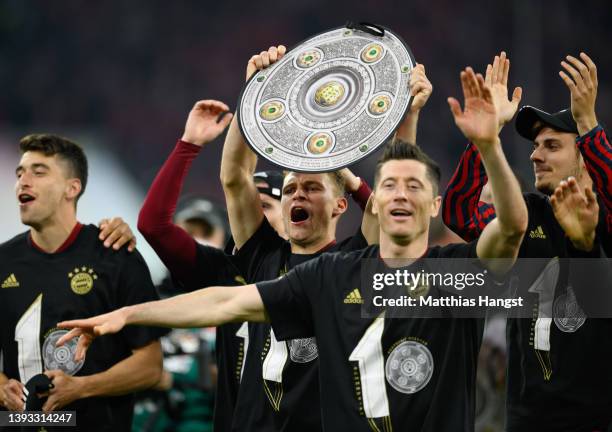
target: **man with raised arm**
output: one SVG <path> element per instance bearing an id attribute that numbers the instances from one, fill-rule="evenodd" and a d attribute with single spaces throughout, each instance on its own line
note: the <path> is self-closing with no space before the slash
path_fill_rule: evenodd
<path id="1" fill-rule="evenodd" d="M 530 286 L 534 279 L 526 275 L 535 270 L 528 260 L 521 261 L 516 271 L 521 281 L 520 289 L 527 291 L 526 299 L 534 304 L 538 315 L 532 319 L 509 319 L 507 325 L 508 363 L 507 410 L 507 431 L 593 431 L 612 421 L 612 376 L 607 360 L 612 354 L 612 345 L 601 335 L 610 333 L 612 326 L 610 320 L 588 319 L 576 303 L 580 288 L 560 278 L 545 290 L 536 292 Z M 582 52 L 579 59 L 568 55 L 560 75 L 570 91 L 571 108 L 551 114 L 532 107 L 521 108 L 516 120 L 516 132 L 533 143 L 532 157 L 537 193 L 523 194 L 529 213 L 529 229 L 521 246 L 519 258 L 563 258 L 574 253 L 571 249 L 585 245 L 567 243 L 568 232 L 555 216 L 550 198 L 557 187 L 566 179 L 588 197 L 594 185 L 602 205 L 596 232 L 608 257 L 612 251 L 612 149 L 601 126 L 597 122 L 595 107 L 597 88 L 596 65 Z M 462 156 L 458 167 L 445 192 L 442 211 L 444 222 L 467 241 L 477 238 L 496 215 L 497 208 L 491 203 L 479 202 L 480 193 L 488 178 L 478 150 L 471 142 Z M 507 86 L 510 63 L 503 51 L 487 69 L 486 81 L 491 83 L 495 103 L 500 111 L 499 125 L 500 129 L 512 119 L 520 101 L 521 91 L 518 87 L 509 101 Z M 575 320 L 551 319 L 553 308 L 578 311 Z M 575 368 L 586 364 L 590 366 L 583 368 Z"/>
<path id="2" fill-rule="evenodd" d="M 76 327 L 61 342 L 80 335 L 78 353 L 82 354 L 94 336 L 116 332 L 127 324 L 149 324 L 185 327 L 244 320 L 271 322 L 276 337 L 281 340 L 316 336 L 319 347 L 322 422 L 325 430 L 384 431 L 398 430 L 409 425 L 411 429 L 423 431 L 474 431 L 476 362 L 483 326 L 483 319 L 421 318 L 389 319 L 363 317 L 360 301 L 373 287 L 362 284 L 361 267 L 363 259 L 377 260 L 383 267 L 401 259 L 408 270 L 418 266 L 422 258 L 477 258 L 496 273 L 504 273 L 514 261 L 526 228 L 527 212 L 521 197 L 519 185 L 505 159 L 497 133 L 497 112 L 482 76 L 476 76 L 469 67 L 461 76 L 465 99 L 464 109 L 452 98 L 451 105 L 456 124 L 481 150 L 484 162 L 493 174 L 491 181 L 499 210 L 497 219 L 490 224 L 477 242 L 428 248 L 429 221 L 438 214 L 441 198 L 438 194 L 439 167 L 416 146 L 397 140 L 389 144 L 377 165 L 372 206 L 379 223 L 380 246 L 374 245 L 355 252 L 325 254 L 296 267 L 276 280 L 232 288 L 214 287 L 166 300 L 123 309 L 90 319 L 61 323 L 62 327 Z"/>

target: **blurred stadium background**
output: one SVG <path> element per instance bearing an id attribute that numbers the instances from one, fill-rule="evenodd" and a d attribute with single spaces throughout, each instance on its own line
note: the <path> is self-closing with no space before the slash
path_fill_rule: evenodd
<path id="1" fill-rule="evenodd" d="M 600 83 L 597 104 L 600 121 L 609 123 L 612 112 L 612 27 L 612 4 L 607 0 L 566 1 L 525 0 L 503 1 L 472 0 L 468 2 L 445 0 L 384 1 L 367 0 L 347 2 L 323 0 L 295 1 L 179 1 L 143 0 L 91 2 L 68 0 L 48 2 L 32 0 L 5 0 L 0 2 L 0 197 L 4 210 L 0 214 L 0 239 L 8 239 L 25 228 L 19 223 L 13 190 L 14 170 L 18 160 L 18 138 L 32 132 L 51 132 L 65 135 L 84 145 L 91 164 L 90 183 L 79 207 L 80 221 L 95 223 L 104 216 L 123 216 L 135 231 L 137 214 L 149 184 L 182 132 L 187 114 L 196 99 L 213 98 L 227 102 L 234 111 L 243 82 L 246 62 L 252 54 L 279 43 L 292 47 L 313 34 L 344 24 L 347 20 L 375 22 L 388 26 L 407 40 L 418 62 L 424 64 L 435 91 L 421 115 L 418 141 L 441 165 L 445 185 L 466 143 L 454 125 L 445 98 L 460 95 L 459 70 L 469 64 L 481 72 L 496 53 L 506 49 L 511 60 L 510 85 L 524 87 L 523 103 L 554 111 L 569 106 L 569 94 L 558 75 L 560 61 L 567 54 L 588 53 L 598 65 Z M 194 164 L 183 192 L 224 202 L 218 176 L 222 138 L 205 149 Z M 512 125 L 501 133 L 506 153 L 517 172 L 531 185 L 533 178 L 529 161 L 530 144 L 517 136 Z M 155 280 L 159 282 L 164 274 L 164 267 L 141 237 L 138 245 L 148 261 Z M 340 238 L 350 234 L 360 215 L 356 204 L 340 226 Z M 375 155 L 354 167 L 356 173 L 371 182 Z M 434 235 L 437 241 L 447 241 L 453 237 L 438 223 Z"/>

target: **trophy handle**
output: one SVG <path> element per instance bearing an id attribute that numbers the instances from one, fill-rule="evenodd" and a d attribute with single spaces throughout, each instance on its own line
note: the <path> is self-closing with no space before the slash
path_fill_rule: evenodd
<path id="1" fill-rule="evenodd" d="M 385 29 L 375 24 L 363 22 L 358 23 L 348 22 L 347 21 L 346 28 L 359 30 L 371 34 L 371 35 L 381 37 L 385 35 Z"/>

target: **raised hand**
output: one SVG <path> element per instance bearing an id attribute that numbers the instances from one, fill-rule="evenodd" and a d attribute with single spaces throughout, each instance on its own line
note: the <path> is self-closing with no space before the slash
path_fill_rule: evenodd
<path id="1" fill-rule="evenodd" d="M 571 99 L 571 111 L 577 126 L 579 134 L 583 135 L 598 125 L 595 112 L 595 103 L 597 95 L 598 82 L 596 65 L 589 56 L 582 52 L 579 59 L 569 55 L 566 58 L 567 62 L 562 60 L 561 65 L 565 70 L 558 73 L 570 91 Z"/>
<path id="2" fill-rule="evenodd" d="M 513 91 L 511 100 L 508 97 L 508 80 L 510 65 L 510 61 L 503 50 L 499 55 L 495 56 L 493 63 L 488 65 L 485 76 L 485 84 L 491 88 L 491 92 L 493 97 L 493 101 L 497 108 L 498 113 L 499 129 L 512 120 L 518 108 L 522 95 L 522 87 L 516 87 Z"/>
<path id="3" fill-rule="evenodd" d="M 467 139 L 474 143 L 481 151 L 493 145 L 498 142 L 498 116 L 497 109 L 494 103 L 491 88 L 485 84 L 484 77 L 480 74 L 476 75 L 471 67 L 467 67 L 460 75 L 464 98 L 464 107 L 463 112 L 458 100 L 449 96 L 448 101 L 455 123 Z"/>
<path id="4" fill-rule="evenodd" d="M 266 51 L 262 51 L 260 54 L 252 56 L 247 65 L 246 74 L 246 79 L 247 81 L 256 71 L 264 69 L 275 63 L 279 60 L 285 55 L 286 51 L 286 47 L 283 45 L 279 45 L 278 47 L 272 46 Z"/>
<path id="5" fill-rule="evenodd" d="M 202 146 L 212 141 L 220 135 L 230 123 L 233 116 L 229 111 L 229 107 L 222 102 L 214 100 L 201 100 L 196 103 L 190 112 L 187 120 L 184 133 L 181 140 L 195 145 Z"/>
<path id="6" fill-rule="evenodd" d="M 433 90 L 433 86 L 425 74 L 425 68 L 423 64 L 417 64 L 415 68 L 412 70 L 410 80 L 410 92 L 413 97 L 412 103 L 409 112 L 414 113 L 421 110 L 425 105 L 429 98 Z"/>
<path id="7" fill-rule="evenodd" d="M 565 232 L 576 248 L 587 251 L 592 250 L 599 213 L 599 207 L 595 195 L 590 188 L 586 188 L 583 193 L 575 178 L 571 177 L 566 181 L 561 181 L 559 185 L 550 199 L 555 217 Z"/>
<path id="8" fill-rule="evenodd" d="M 75 337 L 79 337 L 78 343 L 75 354 L 75 360 L 80 361 L 85 355 L 88 348 L 96 337 L 108 334 L 113 334 L 119 332 L 126 324 L 126 312 L 125 307 L 114 311 L 87 319 L 73 320 L 57 323 L 59 328 L 71 329 L 68 333 L 61 337 L 57 342 L 57 346 L 61 346 L 68 341 Z"/>

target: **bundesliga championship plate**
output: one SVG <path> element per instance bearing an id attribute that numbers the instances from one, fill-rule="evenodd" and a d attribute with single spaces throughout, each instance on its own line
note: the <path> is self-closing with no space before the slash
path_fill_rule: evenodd
<path id="1" fill-rule="evenodd" d="M 77 362 L 74 358 L 78 341 L 78 338 L 74 338 L 67 342 L 61 347 L 56 346 L 57 341 L 69 331 L 65 330 L 55 330 L 45 338 L 43 345 L 43 354 L 44 366 L 46 370 L 54 370 L 58 369 L 69 375 L 74 375 L 80 370 L 84 363 L 84 359 Z"/>
<path id="2" fill-rule="evenodd" d="M 384 28 L 368 24 L 348 25 L 310 38 L 290 51 L 274 65 L 253 75 L 242 91 L 238 112 L 240 128 L 245 139 L 256 152 L 272 162 L 290 170 L 305 172 L 320 172 L 336 170 L 354 163 L 372 153 L 392 135 L 404 116 L 410 104 L 409 82 L 410 72 L 416 64 L 408 47 L 401 38 Z"/>

